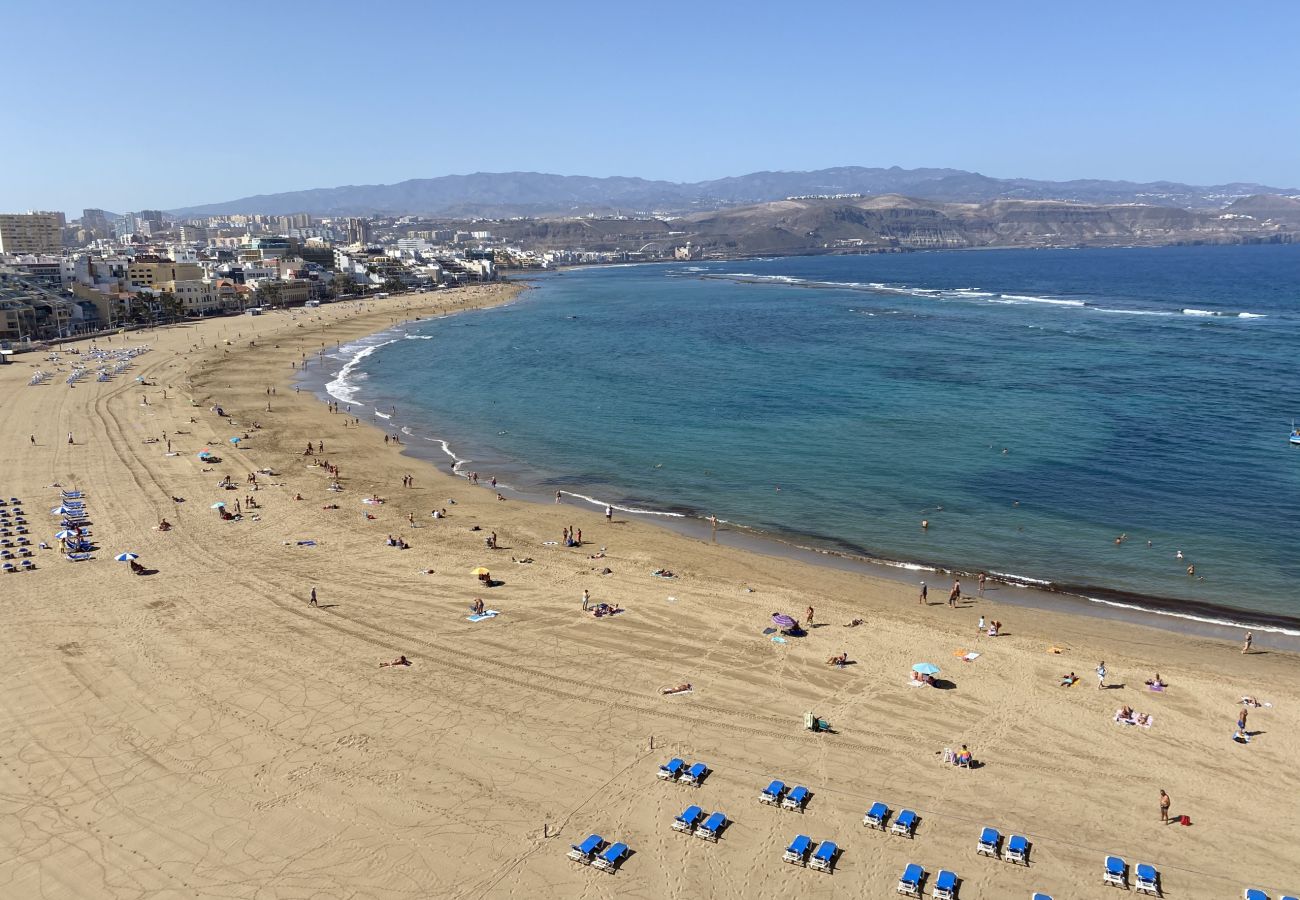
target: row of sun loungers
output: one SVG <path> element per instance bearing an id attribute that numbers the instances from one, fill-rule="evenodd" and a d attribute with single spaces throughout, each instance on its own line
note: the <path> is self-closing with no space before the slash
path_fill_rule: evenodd
<path id="1" fill-rule="evenodd" d="M 696 837 L 716 843 L 720 833 L 727 823 L 727 819 L 723 813 L 716 811 L 706 818 L 701 807 L 693 805 L 686 808 L 672 823 L 673 830 L 688 834 L 692 834 Z"/>
<path id="2" fill-rule="evenodd" d="M 572 846 L 567 858 L 612 874 L 630 851 L 625 843 L 619 842 L 607 845 L 604 839 L 596 834 L 591 834 L 580 844 Z"/>
<path id="3" fill-rule="evenodd" d="M 1269 895 L 1261 889 L 1248 888 L 1243 891 L 1243 900 L 1270 900 Z M 1284 895 L 1279 900 L 1297 900 L 1296 896 Z"/>
<path id="4" fill-rule="evenodd" d="M 836 858 L 838 854 L 838 847 L 833 841 L 823 841 L 818 844 L 817 849 L 810 857 L 810 852 L 813 842 L 807 835 L 798 835 L 784 853 L 782 858 L 785 862 L 802 866 L 829 874 L 832 870 Z"/>
<path id="5" fill-rule="evenodd" d="M 803 812 L 810 794 L 809 790 L 802 786 L 796 786 L 787 793 L 784 783 L 778 780 L 774 780 L 759 794 L 759 802 L 785 809 Z"/>
<path id="6" fill-rule="evenodd" d="M 1159 873 L 1154 866 L 1147 864 L 1139 864 L 1134 871 L 1134 888 L 1136 892 L 1157 896 L 1161 896 Z M 1125 860 L 1116 856 L 1107 856 L 1104 862 L 1103 883 L 1128 889 L 1129 866 Z"/>
<path id="7" fill-rule="evenodd" d="M 667 780 L 698 787 L 709 770 L 705 763 L 697 762 L 688 767 L 681 758 L 675 758 L 659 767 L 658 776 L 661 780 Z"/>

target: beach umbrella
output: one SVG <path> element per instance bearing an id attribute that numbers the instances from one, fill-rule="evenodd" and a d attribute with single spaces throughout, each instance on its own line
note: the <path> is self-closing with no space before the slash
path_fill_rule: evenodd
<path id="1" fill-rule="evenodd" d="M 232 444 L 237 444 L 241 442 L 242 438 L 238 437 L 231 437 L 228 441 Z"/>
<path id="2" fill-rule="evenodd" d="M 469 573 L 476 576 L 486 575 L 490 574 L 488 569 L 480 566 L 475 568 Z"/>
<path id="3" fill-rule="evenodd" d="M 779 613 L 773 613 L 771 618 L 773 623 L 779 628 L 784 629 L 789 629 L 794 627 L 798 624 L 793 618 L 787 615 Z"/>
<path id="4" fill-rule="evenodd" d="M 912 670 L 918 674 L 931 675 L 935 675 L 940 673 L 940 668 L 932 663 L 925 662 L 921 662 L 913 665 Z"/>
<path id="5" fill-rule="evenodd" d="M 129 552 L 125 552 L 114 557 L 115 561 L 123 562 L 124 561 L 128 562 L 133 561 L 139 558 L 137 554 Z"/>
<path id="6" fill-rule="evenodd" d="M 62 506 L 50 510 L 52 515 L 72 515 L 81 511 Z"/>
<path id="7" fill-rule="evenodd" d="M 199 452 L 196 456 L 201 460 L 206 459 L 211 456 L 210 452 L 205 450 L 206 451 Z"/>
<path id="8" fill-rule="evenodd" d="M 210 509 L 215 509 L 224 508 L 226 504 L 223 502 L 219 501 L 211 505 Z"/>
<path id="9" fill-rule="evenodd" d="M 64 540 L 78 536 L 76 532 L 69 530 L 62 530 L 55 533 L 54 537 L 60 540 Z"/>

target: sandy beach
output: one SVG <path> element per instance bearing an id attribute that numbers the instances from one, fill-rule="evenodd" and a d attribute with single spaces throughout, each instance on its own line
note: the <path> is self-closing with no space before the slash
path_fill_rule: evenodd
<path id="1" fill-rule="evenodd" d="M 0 497 L 23 500 L 37 568 L 0 575 L 0 812 L 0 895 L 7 898 L 890 897 L 907 863 L 925 866 L 927 896 L 941 868 L 957 873 L 961 898 L 1104 897 L 1103 857 L 1155 865 L 1171 897 L 1237 897 L 1250 885 L 1275 896 L 1300 890 L 1294 740 L 1300 720 L 1300 662 L 1295 655 L 1117 622 L 998 603 L 998 590 L 948 606 L 946 584 L 931 584 L 928 606 L 910 585 L 714 545 L 590 507 L 518 502 L 408 455 L 363 416 L 359 426 L 292 382 L 320 350 L 413 318 L 508 301 L 512 287 L 491 286 L 205 322 L 114 337 L 105 349 L 150 345 L 120 377 L 64 384 L 71 355 L 48 384 L 26 386 L 34 371 L 59 366 L 31 353 L 0 369 Z M 54 539 L 61 488 L 85 492 L 94 559 L 66 561 Z M 783 863 L 782 852 L 799 833 L 841 848 L 830 875 Z M 632 850 L 613 875 L 565 858 L 591 832 Z M 1030 839 L 1029 867 L 976 855 L 983 826 Z M 863 827 L 863 814 L 876 800 L 920 815 L 914 840 Z M 673 818 L 693 803 L 730 820 L 717 844 L 672 830 Z M 812 792 L 803 814 L 758 803 L 759 791 L 775 778 Z M 710 766 L 699 788 L 658 779 L 657 767 L 673 757 Z M 777 643 L 770 632 L 773 611 L 802 619 L 812 605 L 815 627 Z M 912 687 L 908 672 L 921 660 L 941 667 L 938 686 Z M 1244 695 L 1268 705 L 1249 709 L 1247 746 L 1231 740 Z M 227 522 L 211 507 L 253 495 L 258 506 Z M 967 744 L 976 762 L 970 770 L 943 763 L 943 750 Z M 583 610 L 582 591 L 623 611 L 599 618 Z M 1191 826 L 1160 822 L 1160 790 Z M 1150 716 L 1150 727 L 1115 722 L 1122 706 Z M 830 722 L 833 734 L 804 730 L 806 711 Z M 1000 637 L 976 632 L 980 617 L 1004 622 Z M 567 525 L 583 531 L 583 547 L 559 544 Z M 469 622 L 476 598 L 499 615 Z M 138 553 L 143 576 L 113 556 Z M 1169 687 L 1157 693 L 1143 683 L 1158 672 Z M 1099 690 L 1094 669 L 1105 660 L 1107 690 Z M 665 697 L 662 688 L 688 683 L 693 691 Z M 336 492 L 322 461 L 340 468 Z M 491 588 L 469 573 L 489 568 Z M 380 667 L 404 654 L 412 665 Z"/>

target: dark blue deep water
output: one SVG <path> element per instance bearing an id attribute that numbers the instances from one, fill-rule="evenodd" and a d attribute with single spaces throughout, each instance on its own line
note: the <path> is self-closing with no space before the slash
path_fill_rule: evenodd
<path id="1" fill-rule="evenodd" d="M 599 268 L 545 275 L 514 306 L 425 322 L 343 348 L 340 363 L 382 343 L 332 383 L 331 392 L 368 408 L 391 409 L 416 440 L 444 438 L 468 468 L 545 496 L 559 488 L 633 507 L 708 515 L 822 547 L 1052 581 L 1088 593 L 1123 594 L 1300 617 L 1300 449 L 1287 446 L 1291 422 L 1300 418 L 1300 246 L 926 253 Z"/>

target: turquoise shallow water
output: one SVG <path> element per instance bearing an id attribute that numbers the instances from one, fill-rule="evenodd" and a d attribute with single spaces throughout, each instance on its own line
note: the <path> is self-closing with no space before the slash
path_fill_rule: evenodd
<path id="1" fill-rule="evenodd" d="M 599 268 L 544 276 L 513 306 L 430 321 L 341 348 L 331 394 L 391 414 L 416 443 L 444 440 L 469 469 L 546 497 L 558 488 L 629 507 L 719 518 L 816 546 L 889 559 L 1011 574 L 1094 596 L 1216 615 L 1218 607 L 1299 618 L 1300 451 L 1286 445 L 1290 422 L 1300 418 L 1300 246 L 909 254 Z"/>

